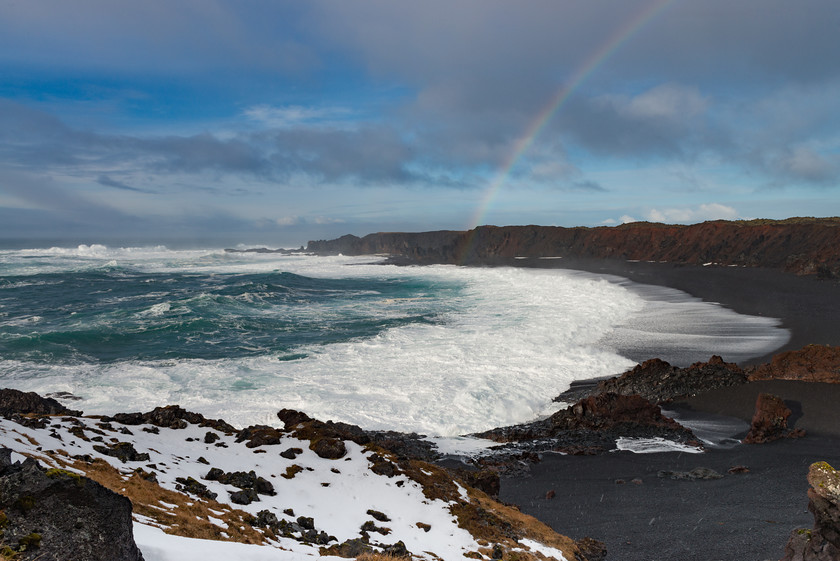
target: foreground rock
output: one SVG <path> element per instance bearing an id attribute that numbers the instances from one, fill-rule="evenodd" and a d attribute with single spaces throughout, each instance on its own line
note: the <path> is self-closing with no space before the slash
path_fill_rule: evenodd
<path id="1" fill-rule="evenodd" d="M 701 446 L 691 431 L 662 414 L 660 407 L 637 395 L 622 395 L 614 393 L 606 393 L 586 398 L 546 419 L 526 424 L 495 429 L 474 435 L 504 443 L 529 443 L 532 451 L 558 451 L 574 454 L 593 454 L 615 449 L 617 438 L 661 438 L 694 446 Z"/>
<path id="2" fill-rule="evenodd" d="M 131 504 L 128 499 L 109 490 L 96 482 L 72 472 L 54 468 L 49 470 L 42 467 L 33 459 L 11 463 L 11 449 L 0 449 L 0 508 L 3 512 L 0 522 L 4 544 L 17 553 L 16 559 L 30 559 L 44 561 L 142 561 L 143 557 L 133 540 Z"/>
<path id="3" fill-rule="evenodd" d="M 824 461 L 810 465 L 808 480 L 811 487 L 808 491 L 809 503 L 808 508 L 814 517 L 814 526 L 812 530 L 794 530 L 785 548 L 785 555 L 782 561 L 835 561 L 840 559 L 840 473 Z"/>
<path id="4" fill-rule="evenodd" d="M 784 438 L 796 438 L 804 436 L 804 431 L 800 429 L 792 429 L 788 427 L 788 420 L 792 412 L 779 397 L 765 393 L 760 393 L 756 401 L 756 406 L 750 430 L 742 442 L 749 444 L 761 444 Z"/>
<path id="5" fill-rule="evenodd" d="M 751 369 L 748 374 L 750 380 L 766 380 L 771 379 L 794 380 L 814 382 L 840 383 L 840 347 L 824 345 L 808 345 L 802 349 L 780 353 L 774 356 L 769 363 L 757 366 Z"/>

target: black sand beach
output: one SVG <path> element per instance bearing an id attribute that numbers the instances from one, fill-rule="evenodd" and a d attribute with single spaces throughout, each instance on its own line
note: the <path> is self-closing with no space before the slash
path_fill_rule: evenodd
<path id="1" fill-rule="evenodd" d="M 672 406 L 676 413 L 698 418 L 726 415 L 742 427 L 752 417 L 757 393 L 768 392 L 782 397 L 793 412 L 790 422 L 808 432 L 804 438 L 757 445 L 738 444 L 728 449 L 712 448 L 702 454 L 617 452 L 600 456 L 565 456 L 550 454 L 532 468 L 530 476 L 502 480 L 501 499 L 521 506 L 522 510 L 539 518 L 561 533 L 576 539 L 589 536 L 607 543 L 608 559 L 623 561 L 760 561 L 781 559 L 790 532 L 795 528 L 810 528 L 814 521 L 807 509 L 807 471 L 811 463 L 822 460 L 840 465 L 840 384 L 776 381 L 766 381 L 710 392 Z M 813 344 L 840 345 L 840 284 L 763 269 L 681 266 L 673 264 L 521 259 L 517 266 L 562 267 L 621 276 L 636 282 L 676 288 L 702 299 L 719 303 L 741 313 L 779 318 L 791 332 L 791 340 L 772 354 Z M 687 481 L 657 477 L 658 471 L 686 471 L 699 467 L 708 467 L 724 475 L 722 479 Z M 727 474 L 729 468 L 740 464 L 749 467 L 749 473 Z M 770 355 L 749 361 L 753 364 L 768 362 Z M 549 490 L 555 490 L 556 498 L 545 499 Z"/>

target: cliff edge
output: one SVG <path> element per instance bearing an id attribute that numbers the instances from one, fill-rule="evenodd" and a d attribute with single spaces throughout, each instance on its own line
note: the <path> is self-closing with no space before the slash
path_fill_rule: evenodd
<path id="1" fill-rule="evenodd" d="M 376 233 L 361 237 L 349 235 L 333 240 L 309 241 L 307 251 L 321 255 L 340 254 L 348 255 L 387 254 L 420 264 L 439 263 L 468 265 L 489 264 L 519 257 L 554 257 L 656 261 L 700 265 L 707 264 L 771 268 L 802 275 L 813 275 L 823 278 L 840 278 L 840 254 L 836 250 L 840 242 L 840 217 L 825 218 L 791 218 L 784 220 L 712 221 L 691 225 L 674 225 L 640 222 L 611 227 L 495 226 L 481 226 L 469 231 L 440 231 L 416 233 Z"/>

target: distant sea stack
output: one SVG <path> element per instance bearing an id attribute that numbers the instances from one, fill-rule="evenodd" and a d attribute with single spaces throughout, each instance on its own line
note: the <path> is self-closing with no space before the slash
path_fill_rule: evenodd
<path id="1" fill-rule="evenodd" d="M 439 231 L 416 233 L 376 233 L 361 237 L 346 235 L 334 240 L 309 241 L 307 251 L 322 255 L 342 254 L 346 255 L 387 254 L 420 264 L 438 263 L 472 265 L 491 264 L 519 257 L 540 258 L 551 257 L 653 261 L 699 265 L 707 264 L 771 268 L 802 275 L 813 275 L 823 278 L 840 278 L 840 217 L 825 218 L 791 218 L 783 220 L 711 221 L 690 225 L 672 225 L 644 222 L 637 222 L 611 227 L 492 226 L 481 226 L 469 231 Z"/>

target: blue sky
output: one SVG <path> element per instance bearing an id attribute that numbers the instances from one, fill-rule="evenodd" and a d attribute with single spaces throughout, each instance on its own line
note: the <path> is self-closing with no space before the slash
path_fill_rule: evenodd
<path id="1" fill-rule="evenodd" d="M 690 223 L 711 219 L 839 215 L 840 207 L 840 5 L 834 0 L 673 0 L 395 1 L 223 1 L 1 0 L 0 5 L 0 237 L 65 239 L 86 242 L 117 240 L 246 243 L 293 246 L 350 233 L 462 229 L 482 224 L 603 225 L 633 220 Z M 570 93 L 532 139 L 527 135 L 564 87 Z"/>

